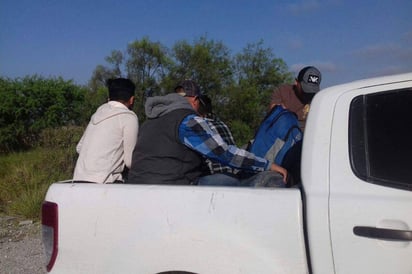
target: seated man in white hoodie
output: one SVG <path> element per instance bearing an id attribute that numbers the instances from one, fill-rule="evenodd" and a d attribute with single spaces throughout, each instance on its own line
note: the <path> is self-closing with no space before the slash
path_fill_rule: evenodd
<path id="1" fill-rule="evenodd" d="M 104 183 L 119 183 L 124 182 L 123 174 L 131 165 L 132 152 L 136 144 L 139 124 L 137 115 L 131 110 L 134 102 L 135 86 L 130 79 L 118 78 L 108 80 L 107 84 L 109 92 L 109 101 L 99 107 L 92 117 L 83 135 L 76 148 L 79 155 L 74 172 L 73 181 L 81 182 Z"/>

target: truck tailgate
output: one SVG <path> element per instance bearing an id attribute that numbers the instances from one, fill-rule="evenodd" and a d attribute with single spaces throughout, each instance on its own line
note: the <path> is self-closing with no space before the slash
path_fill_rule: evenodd
<path id="1" fill-rule="evenodd" d="M 46 196 L 46 201 L 58 203 L 59 245 L 57 259 L 51 272 L 66 273 L 158 273 L 166 271 L 185 271 L 199 273 L 307 273 L 308 269 L 304 243 L 302 207 L 301 195 L 299 189 L 253 188 L 181 186 L 123 185 L 115 185 L 56 183 L 51 186 Z"/>

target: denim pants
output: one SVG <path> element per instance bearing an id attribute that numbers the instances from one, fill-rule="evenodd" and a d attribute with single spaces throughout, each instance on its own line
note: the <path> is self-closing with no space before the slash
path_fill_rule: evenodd
<path id="1" fill-rule="evenodd" d="M 201 177 L 198 180 L 198 185 L 215 186 L 229 186 L 262 187 L 284 187 L 286 186 L 281 175 L 275 172 L 271 171 L 263 171 L 246 178 L 239 179 L 233 175 L 225 174 L 223 173 L 219 173 Z"/>
<path id="2" fill-rule="evenodd" d="M 223 173 L 215 173 L 215 174 L 204 176 L 199 178 L 198 181 L 198 185 L 209 186 L 239 186 L 240 184 L 240 180 L 233 175 L 231 175 Z"/>
<path id="3" fill-rule="evenodd" d="M 240 182 L 241 182 L 241 186 L 262 187 L 286 187 L 285 181 L 284 183 L 283 181 L 283 177 L 279 173 L 272 171 L 262 171 L 250 177 L 241 179 Z"/>

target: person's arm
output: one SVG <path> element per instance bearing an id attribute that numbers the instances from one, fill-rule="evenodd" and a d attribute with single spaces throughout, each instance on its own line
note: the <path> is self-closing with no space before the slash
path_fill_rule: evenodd
<path id="1" fill-rule="evenodd" d="M 215 127 L 217 131 L 225 142 L 229 145 L 236 145 L 232 134 L 230 130 L 226 124 L 218 118 L 212 120 L 212 123 Z"/>
<path id="2" fill-rule="evenodd" d="M 77 145 L 76 146 L 76 151 L 79 155 L 82 147 L 85 134 L 86 134 L 87 128 L 86 129 Z"/>
<path id="3" fill-rule="evenodd" d="M 230 167 L 257 172 L 267 170 L 271 167 L 266 159 L 254 155 L 254 154 L 239 148 L 233 145 L 228 145 L 217 132 L 212 130 L 204 118 L 194 115 L 188 115 L 182 122 L 179 128 L 179 137 L 181 142 L 192 149 L 198 152 L 207 158 L 214 160 Z"/>
<path id="4" fill-rule="evenodd" d="M 134 114 L 130 114 L 126 116 L 125 115 L 123 130 L 123 140 L 124 158 L 124 162 L 126 167 L 129 168 L 131 167 L 132 155 L 135 145 L 136 145 L 138 133 L 139 123 L 137 116 L 133 115 Z"/>
<path id="5" fill-rule="evenodd" d="M 274 171 L 282 175 L 284 183 L 288 182 L 287 181 L 287 179 L 288 173 L 286 169 L 278 165 L 273 163 L 274 164 L 271 164 L 270 170 L 273 171 Z"/>

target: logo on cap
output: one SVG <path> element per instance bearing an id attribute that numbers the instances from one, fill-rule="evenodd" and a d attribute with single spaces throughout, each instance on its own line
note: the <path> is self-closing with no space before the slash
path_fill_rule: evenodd
<path id="1" fill-rule="evenodd" d="M 308 83 L 317 84 L 319 84 L 319 76 L 315 75 L 309 75 L 308 79 Z"/>

